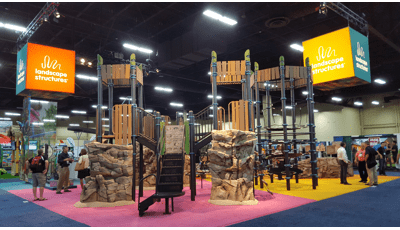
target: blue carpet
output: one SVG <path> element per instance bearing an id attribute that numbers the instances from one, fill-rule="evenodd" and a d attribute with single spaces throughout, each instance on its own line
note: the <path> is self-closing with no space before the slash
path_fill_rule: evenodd
<path id="1" fill-rule="evenodd" d="M 387 176 L 396 176 L 400 177 L 400 172 L 396 171 L 387 171 L 385 172 Z M 358 170 L 354 170 L 354 174 L 359 175 L 359 174 Z M 379 171 L 378 174 L 379 176 Z"/>
<path id="2" fill-rule="evenodd" d="M 22 181 L 18 178 L 14 178 L 16 179 L 0 179 L 0 183 L 4 183 L 17 182 Z"/>
<path id="3" fill-rule="evenodd" d="M 8 191 L 13 190 L 30 189 L 32 189 L 32 184 L 29 184 L 23 181 L 18 180 L 17 182 L 0 183 L 0 189 Z"/>
<path id="4" fill-rule="evenodd" d="M 231 227 L 400 227 L 399 211 L 400 203 L 400 179 L 392 181 L 382 184 L 375 188 L 370 187 L 365 189 L 335 197 L 309 204 L 292 209 L 232 225 Z"/>
<path id="5" fill-rule="evenodd" d="M 25 199 L 21 198 L 1 189 L 0 190 L 0 215 L 1 219 L 0 224 L 1 227 L 89 227 L 89 226 L 63 216 L 48 210 L 42 207 L 31 202 L 24 203 Z"/>

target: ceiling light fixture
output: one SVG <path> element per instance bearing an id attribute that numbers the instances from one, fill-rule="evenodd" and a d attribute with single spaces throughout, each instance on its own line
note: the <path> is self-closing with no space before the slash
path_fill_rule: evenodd
<path id="1" fill-rule="evenodd" d="M 299 51 L 302 52 L 304 51 L 304 49 L 301 45 L 295 44 L 291 44 L 290 46 L 291 48 Z"/>
<path id="2" fill-rule="evenodd" d="M 278 114 L 273 114 L 273 116 L 281 116 Z"/>
<path id="3" fill-rule="evenodd" d="M 372 101 L 372 104 L 375 105 L 379 105 L 379 101 Z"/>
<path id="4" fill-rule="evenodd" d="M 103 125 L 103 127 L 109 127 L 109 125 Z"/>
<path id="5" fill-rule="evenodd" d="M 19 116 L 22 114 L 18 113 L 6 112 L 5 111 L 5 115 L 8 116 Z"/>
<path id="6" fill-rule="evenodd" d="M 145 112 L 152 113 L 154 111 L 151 109 L 146 109 Z"/>
<path id="7" fill-rule="evenodd" d="M 6 117 L 4 118 L 0 118 L 0 120 L 10 121 L 12 119 L 10 118 Z"/>
<path id="8" fill-rule="evenodd" d="M 179 103 L 177 103 L 171 102 L 170 105 L 172 106 L 179 107 L 183 107 L 183 104 Z"/>
<path id="9" fill-rule="evenodd" d="M 174 90 L 170 88 L 156 87 L 155 87 L 155 90 L 160 91 L 171 92 Z"/>
<path id="10" fill-rule="evenodd" d="M 69 126 L 75 126 L 76 127 L 81 125 L 78 124 L 69 124 Z"/>
<path id="11" fill-rule="evenodd" d="M 95 122 L 91 121 L 83 121 L 83 123 L 87 123 L 91 124 Z"/>
<path id="12" fill-rule="evenodd" d="M 207 10 L 202 13 L 207 16 L 220 21 L 225 23 L 229 25 L 233 25 L 237 24 L 237 21 L 234 20 L 221 15 L 217 13 L 210 10 Z"/>
<path id="13" fill-rule="evenodd" d="M 320 110 L 314 109 L 314 113 L 318 113 L 319 111 Z"/>
<path id="14" fill-rule="evenodd" d="M 92 62 L 88 62 L 88 66 L 92 66 Z"/>
<path id="15" fill-rule="evenodd" d="M 383 84 L 381 85 L 386 84 L 386 81 L 385 81 L 381 79 L 375 79 L 374 82 L 379 84 Z"/>
<path id="16" fill-rule="evenodd" d="M 26 28 L 18 26 L 5 23 L 5 24 L 0 22 L 0 28 L 3 27 L 7 29 L 14 30 L 19 32 L 23 32 L 26 31 Z"/>
<path id="17" fill-rule="evenodd" d="M 361 102 L 357 101 L 353 103 L 355 104 L 354 105 L 358 106 L 362 106 L 364 104 Z"/>
<path id="18" fill-rule="evenodd" d="M 103 121 L 109 121 L 109 118 L 102 118 Z"/>
<path id="19" fill-rule="evenodd" d="M 61 15 L 60 14 L 57 9 L 54 13 L 54 15 L 56 18 L 60 18 Z"/>
<path id="20" fill-rule="evenodd" d="M 133 100 L 129 97 L 119 97 L 120 100 Z"/>
<path id="21" fill-rule="evenodd" d="M 108 109 L 108 107 L 106 106 L 101 106 L 102 109 Z M 93 108 L 97 109 L 97 105 L 92 105 L 92 109 Z"/>
<path id="22" fill-rule="evenodd" d="M 86 114 L 86 111 L 73 110 L 70 112 L 77 114 Z"/>
<path id="23" fill-rule="evenodd" d="M 55 119 L 43 119 L 43 122 L 52 122 L 52 123 L 57 121 L 53 120 Z"/>
<path id="24" fill-rule="evenodd" d="M 287 106 L 284 108 L 288 109 L 292 109 L 292 106 Z"/>
<path id="25" fill-rule="evenodd" d="M 209 117 L 213 117 L 212 113 L 211 115 L 210 113 Z"/>
<path id="26" fill-rule="evenodd" d="M 208 72 L 208 75 L 211 75 L 211 72 Z"/>
<path id="27" fill-rule="evenodd" d="M 207 97 L 212 99 L 213 97 L 213 95 L 208 95 Z M 216 96 L 217 99 L 222 99 L 222 97 L 220 96 Z"/>
<path id="28" fill-rule="evenodd" d="M 85 63 L 85 59 L 81 58 L 80 61 L 83 65 Z"/>
<path id="29" fill-rule="evenodd" d="M 65 119 L 69 119 L 69 116 L 65 115 L 55 115 L 56 118 Z"/>
<path id="30" fill-rule="evenodd" d="M 339 102 L 342 101 L 342 98 L 336 97 L 332 97 L 332 100 L 335 101 Z"/>
<path id="31" fill-rule="evenodd" d="M 133 50 L 137 50 L 145 53 L 153 53 L 153 51 L 149 49 L 147 49 L 140 47 L 135 46 L 130 44 L 125 43 L 124 42 L 123 47 L 128 48 Z"/>
<path id="32" fill-rule="evenodd" d="M 90 80 L 94 81 L 98 81 L 99 78 L 97 77 L 93 77 L 79 74 L 75 76 L 77 77 L 77 78 Z"/>
<path id="33" fill-rule="evenodd" d="M 49 102 L 50 101 L 39 100 L 31 99 L 31 103 L 39 103 L 48 104 Z"/>
<path id="34" fill-rule="evenodd" d="M 41 122 L 33 122 L 32 125 L 37 126 L 42 126 L 45 124 Z"/>
<path id="35" fill-rule="evenodd" d="M 306 91 L 302 91 L 303 96 L 304 95 L 308 95 L 308 92 Z"/>

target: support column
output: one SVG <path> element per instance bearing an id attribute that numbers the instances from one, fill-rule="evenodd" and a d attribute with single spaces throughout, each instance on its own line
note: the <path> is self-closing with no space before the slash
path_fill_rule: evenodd
<path id="1" fill-rule="evenodd" d="M 270 89 L 271 83 L 268 81 L 265 82 L 266 92 L 267 111 L 267 129 L 268 135 L 267 144 L 266 155 L 271 156 L 272 154 L 272 144 L 270 144 L 272 140 L 271 131 L 271 102 Z M 271 183 L 273 183 L 273 174 L 271 173 L 269 173 Z M 268 160 L 268 163 L 272 165 L 272 160 Z"/>
<path id="2" fill-rule="evenodd" d="M 139 143 L 139 189 L 139 196 L 142 197 L 143 197 L 143 173 L 144 163 L 143 148 L 143 144 Z M 138 85 L 138 96 L 139 108 L 142 108 L 138 110 L 139 122 L 139 133 L 143 133 L 143 119 L 144 113 L 142 109 L 144 109 L 143 106 L 143 84 L 142 86 L 139 82 Z"/>
<path id="3" fill-rule="evenodd" d="M 101 65 L 103 65 L 103 58 L 99 55 L 97 55 L 97 67 L 98 87 L 98 96 L 97 113 L 98 117 L 97 124 L 98 127 L 97 128 L 96 138 L 97 142 L 102 143 L 102 109 L 101 109 L 103 102 L 102 82 L 101 69 Z"/>
<path id="4" fill-rule="evenodd" d="M 256 109 L 256 113 L 257 125 L 256 129 L 257 133 L 257 144 L 258 158 L 259 162 L 260 160 L 261 166 L 264 166 L 264 158 L 262 154 L 261 132 L 261 127 L 260 112 L 261 114 L 260 107 L 261 102 L 260 100 L 259 91 L 258 78 L 257 80 L 258 74 L 259 66 L 257 62 L 256 61 L 254 65 L 255 71 L 254 75 L 255 79 L 255 93 Z M 263 184 L 262 180 L 264 175 L 262 171 L 259 175 L 260 177 L 260 188 L 263 188 Z M 258 173 L 257 168 L 255 168 L 255 180 L 257 181 L 258 177 L 257 179 Z"/>
<path id="5" fill-rule="evenodd" d="M 252 93 L 250 84 L 251 72 L 250 52 L 250 51 L 248 48 L 245 53 L 245 61 L 246 69 L 245 73 L 246 77 L 246 85 L 245 83 L 246 89 L 246 97 L 248 104 L 248 118 L 249 124 L 248 122 L 249 127 L 249 131 L 253 131 L 252 125 L 254 121 L 252 121 L 252 104 L 251 95 Z"/>
<path id="6" fill-rule="evenodd" d="M 132 123 L 131 129 L 132 133 L 132 137 L 131 135 L 133 150 L 133 169 L 132 188 L 132 197 L 133 201 L 135 201 L 136 193 L 136 112 L 137 114 L 136 107 L 137 109 L 136 100 L 136 58 L 135 54 L 131 54 L 130 59 L 130 72 L 131 94 L 131 107 L 132 117 L 131 115 Z"/>
<path id="7" fill-rule="evenodd" d="M 114 85 L 113 84 L 112 79 L 108 79 L 108 108 L 109 126 L 109 135 L 112 135 L 113 133 L 113 118 L 112 114 L 113 106 L 113 89 Z"/>
<path id="8" fill-rule="evenodd" d="M 191 169 L 190 177 L 191 197 L 191 201 L 195 201 L 196 189 L 196 169 L 195 162 L 194 143 L 194 124 L 195 120 L 194 119 L 194 115 L 192 110 L 190 110 L 189 113 L 189 117 L 190 137 L 190 171 Z"/>
<path id="9" fill-rule="evenodd" d="M 313 189 L 316 189 L 317 183 L 317 176 L 318 176 L 316 168 L 316 164 L 317 160 L 315 156 L 315 149 L 316 151 L 315 144 L 314 126 L 313 113 L 314 113 L 313 106 L 313 95 L 311 76 L 311 67 L 309 64 L 309 58 L 306 58 L 307 74 L 307 93 L 308 91 L 307 100 L 307 105 L 309 120 L 309 125 L 308 123 L 309 128 L 310 142 L 311 166 L 312 178 L 312 183 Z"/>
<path id="10" fill-rule="evenodd" d="M 217 98 L 217 85 L 216 81 L 217 73 L 217 55 L 215 51 L 212 51 L 212 56 L 211 54 L 212 62 L 212 73 L 213 79 L 212 88 L 213 102 L 212 100 L 213 106 L 213 128 L 214 130 L 218 130 L 218 120 L 217 111 L 218 107 Z"/>
<path id="11" fill-rule="evenodd" d="M 287 101 L 285 90 L 285 65 L 284 58 L 282 55 L 280 58 L 280 69 L 281 89 L 281 97 L 283 124 L 282 123 L 283 128 L 284 140 L 283 147 L 283 151 L 285 158 L 285 165 L 286 180 L 287 190 L 290 190 L 290 173 L 289 169 L 290 165 L 288 154 L 289 151 L 287 146 L 288 144 L 287 131 L 287 127 L 288 125 L 286 119 L 286 99 Z"/>
<path id="12" fill-rule="evenodd" d="M 160 121 L 161 119 L 160 112 L 157 111 L 156 114 L 156 121 L 155 128 L 156 126 L 155 134 L 155 138 L 157 142 L 156 154 L 157 164 L 157 170 L 156 187 L 156 193 L 158 193 L 157 186 L 158 188 L 158 183 L 160 179 L 160 152 L 161 150 L 159 149 L 160 145 L 159 146 L 160 136 Z"/>
<path id="13" fill-rule="evenodd" d="M 297 145 L 296 126 L 296 112 L 295 93 L 295 81 L 293 77 L 291 75 L 290 80 L 290 90 L 291 98 L 292 116 L 292 120 L 293 134 L 293 138 L 292 142 L 293 146 L 293 153 L 296 154 L 297 154 Z M 294 168 L 298 168 L 298 157 L 295 157 L 295 159 Z M 300 182 L 299 181 L 299 177 L 297 173 L 295 175 L 296 183 Z"/>

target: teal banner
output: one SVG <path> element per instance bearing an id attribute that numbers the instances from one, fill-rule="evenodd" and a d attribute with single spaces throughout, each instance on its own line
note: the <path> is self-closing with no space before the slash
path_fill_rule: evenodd
<path id="1" fill-rule="evenodd" d="M 17 54 L 17 59 L 16 78 L 16 95 L 17 95 L 23 91 L 26 87 L 26 80 L 27 60 L 27 52 L 28 44 L 26 44 Z"/>
<path id="2" fill-rule="evenodd" d="M 354 70 L 355 76 L 366 81 L 370 83 L 371 81 L 370 59 L 369 56 L 369 45 L 368 38 L 360 33 L 351 28 L 350 29 L 350 33 L 351 45 L 353 57 Z"/>

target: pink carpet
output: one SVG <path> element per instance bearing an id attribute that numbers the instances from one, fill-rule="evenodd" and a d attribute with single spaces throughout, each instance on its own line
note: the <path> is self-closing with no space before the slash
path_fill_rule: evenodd
<path id="1" fill-rule="evenodd" d="M 175 212 L 170 215 L 162 215 L 165 209 L 164 198 L 160 203 L 156 203 L 148 209 L 143 217 L 139 217 L 137 208 L 137 204 L 127 206 L 108 208 L 76 208 L 73 206 L 79 199 L 81 190 L 79 186 L 70 193 L 65 193 L 62 195 L 58 195 L 53 191 L 45 190 L 45 197 L 49 200 L 43 201 L 35 201 L 36 204 L 61 215 L 93 227 L 223 227 L 278 212 L 293 208 L 310 203 L 315 202 L 314 200 L 277 194 L 272 195 L 263 191 L 256 191 L 256 198 L 260 204 L 253 206 L 219 206 L 208 203 L 211 191 L 211 182 L 203 181 L 203 189 L 200 188 L 200 182 L 198 180 L 196 201 L 190 201 L 190 191 L 188 187 L 184 188 L 185 196 L 174 199 Z M 8 191 L 20 197 L 31 201 L 33 196 L 31 188 L 22 190 L 14 190 Z M 144 196 L 141 200 L 152 195 L 155 191 L 144 191 Z"/>

